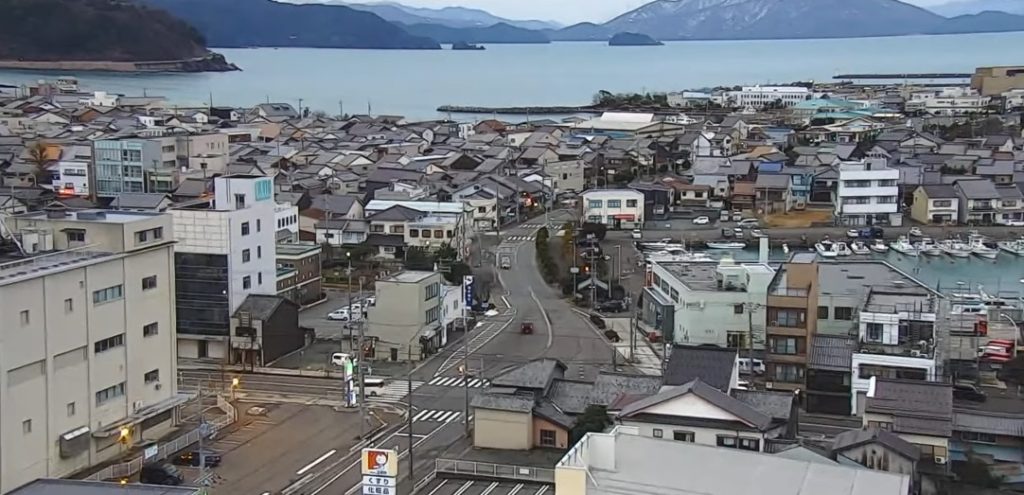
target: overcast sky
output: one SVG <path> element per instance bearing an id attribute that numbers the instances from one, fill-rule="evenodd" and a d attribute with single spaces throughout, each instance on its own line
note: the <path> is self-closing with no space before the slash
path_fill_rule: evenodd
<path id="1" fill-rule="evenodd" d="M 412 6 L 433 7 L 441 7 L 454 5 L 481 8 L 499 16 L 515 19 L 529 19 L 552 20 L 566 24 L 588 21 L 603 22 L 622 13 L 644 4 L 652 0 L 397 0 L 401 3 Z M 910 3 L 922 6 L 938 5 L 950 0 L 904 0 Z"/>

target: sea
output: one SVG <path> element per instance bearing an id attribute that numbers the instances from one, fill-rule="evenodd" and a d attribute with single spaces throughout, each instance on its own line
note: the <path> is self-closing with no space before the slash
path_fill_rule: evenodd
<path id="1" fill-rule="evenodd" d="M 218 105 L 247 106 L 266 101 L 287 102 L 334 115 L 363 113 L 401 115 L 416 121 L 444 117 L 435 110 L 442 105 L 494 107 L 584 105 L 600 90 L 615 92 L 661 92 L 729 85 L 751 85 L 813 80 L 826 82 L 839 73 L 899 73 L 972 72 L 976 66 L 1022 64 L 1020 47 L 1024 45 L 1024 33 L 1016 33 L 803 40 L 671 42 L 655 47 L 610 47 L 603 43 L 563 42 L 541 45 L 487 45 L 485 51 L 453 51 L 365 50 L 289 48 L 215 49 L 244 70 L 239 72 L 187 74 L 134 74 L 91 72 L 43 72 L 0 70 L 0 84 L 19 85 L 62 75 L 76 75 L 84 89 L 134 95 L 160 95 L 181 106 Z M 450 115 L 467 122 L 492 115 Z M 513 121 L 526 120 L 526 116 L 495 116 Z"/>

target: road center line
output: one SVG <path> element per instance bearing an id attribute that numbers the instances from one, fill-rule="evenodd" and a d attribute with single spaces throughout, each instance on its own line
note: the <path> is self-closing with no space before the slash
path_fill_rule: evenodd
<path id="1" fill-rule="evenodd" d="M 547 342 L 546 349 L 550 349 L 552 345 L 553 341 L 553 333 L 552 324 L 549 316 L 547 312 L 543 307 L 540 302 L 535 293 L 531 287 L 530 292 L 531 297 L 537 305 L 544 318 L 546 324 L 547 330 Z"/>
<path id="2" fill-rule="evenodd" d="M 331 450 L 324 454 L 309 464 L 305 466 L 296 472 L 296 475 L 301 475 L 313 468 L 337 452 L 337 450 Z"/>

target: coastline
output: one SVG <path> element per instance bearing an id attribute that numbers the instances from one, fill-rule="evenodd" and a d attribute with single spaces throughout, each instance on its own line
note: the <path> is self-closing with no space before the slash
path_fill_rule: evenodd
<path id="1" fill-rule="evenodd" d="M 160 61 L 108 61 L 98 60 L 80 61 L 72 60 L 38 61 L 16 60 L 0 60 L 0 69 L 6 69 L 40 71 L 97 72 L 142 73 L 159 73 L 174 72 L 183 73 L 240 71 L 241 69 L 232 63 L 226 61 L 223 55 L 212 53 L 207 56 L 187 59 Z"/>

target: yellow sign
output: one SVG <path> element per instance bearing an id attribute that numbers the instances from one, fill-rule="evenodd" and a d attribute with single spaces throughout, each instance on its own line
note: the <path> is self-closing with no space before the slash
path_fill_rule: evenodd
<path id="1" fill-rule="evenodd" d="M 398 452 L 394 450 L 384 449 L 367 448 L 362 450 L 362 475 L 368 475 L 390 477 L 396 477 L 398 473 Z"/>

